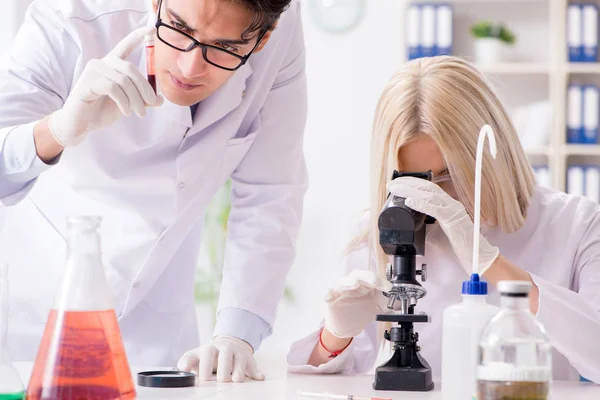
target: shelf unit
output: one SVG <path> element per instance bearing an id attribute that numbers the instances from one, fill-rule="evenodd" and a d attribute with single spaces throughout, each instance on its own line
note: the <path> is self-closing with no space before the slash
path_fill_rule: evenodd
<path id="1" fill-rule="evenodd" d="M 455 25 L 454 42 L 461 41 L 464 50 L 466 41 L 464 37 L 456 37 L 468 35 L 468 27 L 461 26 L 457 33 L 458 24 L 465 24 L 468 18 L 464 15 L 470 13 L 478 20 L 483 18 L 487 7 L 491 10 L 487 18 L 491 20 L 506 23 L 510 28 L 515 19 L 522 24 L 527 22 L 520 12 L 503 11 L 504 20 L 500 18 L 497 11 L 508 5 L 514 10 L 518 8 L 529 10 L 529 17 L 543 18 L 547 34 L 547 42 L 539 41 L 530 44 L 531 50 L 540 54 L 533 54 L 530 60 L 519 62 L 511 62 L 495 64 L 476 64 L 479 70 L 492 77 L 494 82 L 504 83 L 513 80 L 528 82 L 534 79 L 542 79 L 547 82 L 548 98 L 552 108 L 551 128 L 547 147 L 525 151 L 534 165 L 543 159 L 548 166 L 552 177 L 552 186 L 560 190 L 566 190 L 566 174 L 568 159 L 592 159 L 600 165 L 600 145 L 574 145 L 566 143 L 567 87 L 573 75 L 579 80 L 600 82 L 600 63 L 569 63 L 567 51 L 567 11 L 570 0 L 446 0 L 445 2 L 453 5 L 456 10 L 460 9 L 462 14 L 459 21 L 455 15 Z M 411 3 L 440 3 L 436 0 L 401 0 L 405 3 L 404 12 Z M 472 61 L 472 53 L 463 54 L 455 48 L 455 54 Z M 533 7 L 544 8 L 542 17 L 531 11 Z M 404 61 L 406 58 L 406 48 L 401 49 Z M 590 0 L 596 4 L 600 5 L 600 0 Z M 518 40 L 528 40 L 518 36 Z M 405 12 L 402 21 L 406 20 Z"/>
<path id="2" fill-rule="evenodd" d="M 564 155 L 569 156 L 600 156 L 600 145 L 586 145 L 572 144 L 568 144 L 564 146 L 563 151 Z"/>
<path id="3" fill-rule="evenodd" d="M 548 74 L 550 71 L 548 65 L 543 63 L 502 63 L 498 64 L 476 64 L 477 68 L 483 73 L 503 75 L 520 74 L 524 75 L 531 74 Z"/>
<path id="4" fill-rule="evenodd" d="M 600 74 L 600 63 L 569 63 L 567 67 L 567 72 L 574 74 Z"/>

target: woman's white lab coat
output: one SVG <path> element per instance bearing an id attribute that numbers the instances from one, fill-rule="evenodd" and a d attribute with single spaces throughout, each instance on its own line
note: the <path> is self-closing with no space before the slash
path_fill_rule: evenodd
<path id="1" fill-rule="evenodd" d="M 548 188 L 537 188 L 529 208 L 525 225 L 516 233 L 506 234 L 496 229 L 481 230 L 489 242 L 500 248 L 500 253 L 510 261 L 529 272 L 539 289 L 539 307 L 537 318 L 545 327 L 554 347 L 553 362 L 554 379 L 563 380 L 579 380 L 581 376 L 600 384 L 600 206 L 585 198 L 572 196 Z M 417 303 L 416 311 L 428 313 L 433 318 L 430 323 L 416 324 L 422 354 L 432 367 L 434 377 L 439 378 L 441 369 L 441 352 L 442 316 L 444 309 L 450 305 L 461 301 L 461 282 L 468 278 L 453 256 L 430 245 L 425 249 L 426 255 L 417 259 L 417 264 L 426 263 L 428 267 L 428 280 L 423 284 L 428 294 Z M 298 373 L 366 373 L 373 367 L 381 344 L 374 321 L 359 335 L 341 355 L 329 362 L 318 367 L 305 365 L 318 340 L 319 330 L 293 344 L 287 358 L 290 371 Z M 365 246 L 347 255 L 345 263 L 346 273 L 359 268 L 374 268 Z M 490 285 L 489 303 L 499 304 L 498 292 Z"/>
<path id="2" fill-rule="evenodd" d="M 190 109 L 166 101 L 162 107 L 149 109 L 146 118 L 128 117 L 103 130 L 91 132 L 80 146 L 66 149 L 57 165 L 46 165 L 36 157 L 32 126 L 61 107 L 89 60 L 106 56 L 126 35 L 157 20 L 145 0 L 94 1 L 89 0 L 35 0 L 7 58 L 0 63 L 0 260 L 10 264 L 11 304 L 9 347 L 16 360 L 34 360 L 65 261 L 66 216 L 72 215 L 100 215 L 103 219 L 101 227 L 103 259 L 128 357 L 132 364 L 172 366 L 185 351 L 200 345 L 194 301 L 194 279 L 206 205 L 230 176 L 233 183 L 232 202 L 216 333 L 237 336 L 257 347 L 270 330 L 284 288 L 286 275 L 293 262 L 307 180 L 302 144 L 306 114 L 306 92 L 304 46 L 299 2 L 295 0 L 282 17 L 268 44 L 211 96 L 202 101 L 193 120 Z M 146 59 L 142 43 L 127 59 L 146 74 Z"/>

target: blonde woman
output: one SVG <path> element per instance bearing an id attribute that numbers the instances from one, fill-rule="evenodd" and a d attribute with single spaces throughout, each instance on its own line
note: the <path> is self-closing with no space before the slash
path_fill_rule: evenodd
<path id="1" fill-rule="evenodd" d="M 473 215 L 474 171 L 477 140 L 481 126 L 489 124 L 494 128 L 498 149 L 497 160 L 485 153 L 483 161 L 482 222 L 479 271 L 490 284 L 490 302 L 497 304 L 498 295 L 494 287 L 499 280 L 526 280 L 532 283 L 530 309 L 545 326 L 553 345 L 554 379 L 577 380 L 582 376 L 600 384 L 600 207 L 587 199 L 536 186 L 530 166 L 507 114 L 483 76 L 467 62 L 453 57 L 438 57 L 412 61 L 402 67 L 385 88 L 376 113 L 372 143 L 372 182 L 371 211 L 359 225 L 359 231 L 345 259 L 346 277 L 328 291 L 325 299 L 327 310 L 323 326 L 311 335 L 294 343 L 288 355 L 289 371 L 301 373 L 366 373 L 373 367 L 382 341 L 374 316 L 384 310 L 387 299 L 380 293 L 391 288 L 383 276 L 387 260 L 378 243 L 377 217 L 388 193 L 407 198 L 406 205 L 437 219 L 436 225 L 430 225 L 425 256 L 417 258 L 417 264 L 428 264 L 427 295 L 418 302 L 416 310 L 425 312 L 432 317 L 432 323 L 416 324 L 422 353 L 438 379 L 441 369 L 441 326 L 443 309 L 460 301 L 461 282 L 468 279 L 471 269 Z M 422 179 L 403 177 L 390 182 L 393 170 L 418 172 L 432 170 L 440 185 Z"/>

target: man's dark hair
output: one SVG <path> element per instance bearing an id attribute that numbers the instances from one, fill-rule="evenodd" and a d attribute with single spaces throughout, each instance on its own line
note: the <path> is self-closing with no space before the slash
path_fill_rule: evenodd
<path id="1" fill-rule="evenodd" d="M 242 34 L 242 39 L 250 39 L 254 37 L 256 33 L 260 34 L 264 31 L 273 29 L 275 24 L 283 12 L 287 10 L 292 0 L 234 0 L 244 5 L 254 13 L 254 18 L 251 24 Z"/>

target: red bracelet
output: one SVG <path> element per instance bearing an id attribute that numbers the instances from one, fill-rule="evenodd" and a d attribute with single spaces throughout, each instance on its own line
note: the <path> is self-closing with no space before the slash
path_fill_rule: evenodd
<path id="1" fill-rule="evenodd" d="M 322 348 L 331 354 L 329 356 L 328 358 L 334 358 L 336 357 L 344 351 L 352 342 L 353 338 L 350 341 L 343 349 L 336 351 L 330 351 L 324 344 L 322 340 L 322 335 L 323 331 L 322 329 L 319 338 L 319 342 Z"/>

